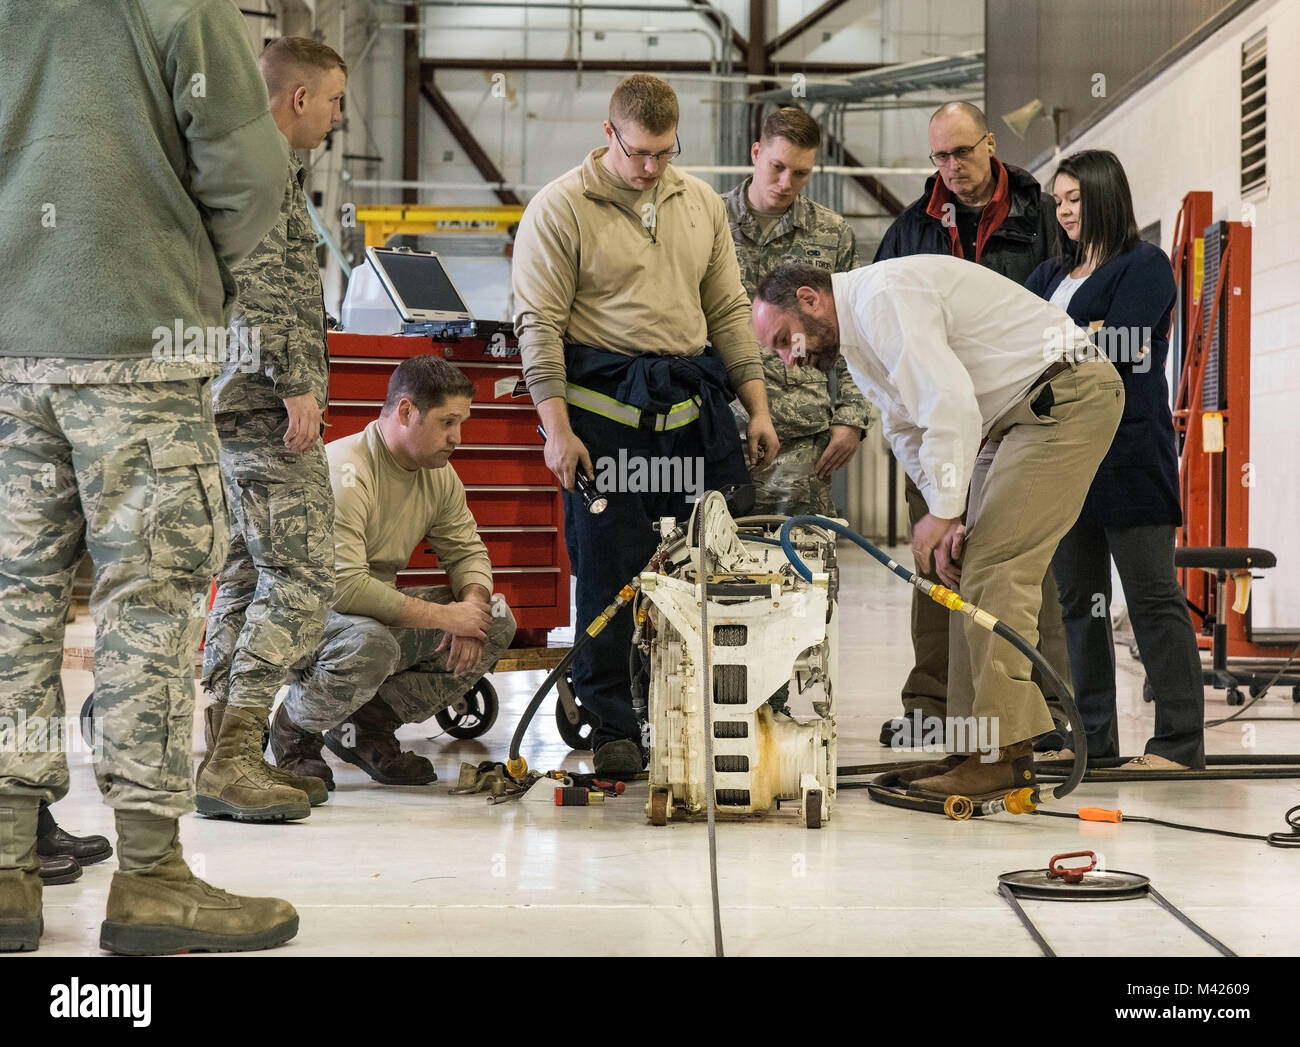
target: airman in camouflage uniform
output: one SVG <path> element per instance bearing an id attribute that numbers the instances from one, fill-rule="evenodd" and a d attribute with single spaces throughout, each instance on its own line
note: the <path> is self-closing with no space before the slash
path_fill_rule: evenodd
<path id="1" fill-rule="evenodd" d="M 0 0 L 0 78 L 19 102 L 0 106 L 0 206 L 5 232 L 0 244 L 5 300 L 0 312 L 0 724 L 0 952 L 36 949 L 45 924 L 36 840 L 40 801 L 55 802 L 69 787 L 66 755 L 52 737 L 31 746 L 31 720 L 67 717 L 60 677 L 66 616 L 78 563 L 88 551 L 94 563 L 96 781 L 116 820 L 118 865 L 107 894 L 100 947 L 123 954 L 268 948 L 296 935 L 298 916 L 286 902 L 227 895 L 192 876 L 178 840 L 178 819 L 193 808 L 191 751 L 195 657 L 211 581 L 225 556 L 228 532 L 210 390 L 235 289 L 229 269 L 252 250 L 274 221 L 278 196 L 273 187 L 287 157 L 237 8 L 223 0 L 137 0 L 130 4 L 71 2 L 38 5 Z M 87 914 L 63 915 L 65 934 Z M 97 162 L 87 162 L 90 128 Z"/>
<path id="2" fill-rule="evenodd" d="M 230 326 L 228 357 L 212 389 L 221 443 L 221 468 L 231 509 L 232 537 L 208 621 L 202 680 L 214 700 L 205 712 L 208 754 L 198 770 L 196 804 L 201 814 L 256 821 L 302 818 L 327 798 L 326 782 L 277 769 L 225 737 L 231 708 L 242 712 L 229 729 L 236 737 L 254 722 L 266 730 L 275 698 L 291 667 L 319 644 L 334 590 L 333 495 L 318 422 L 327 400 L 328 366 L 323 302 L 315 233 L 303 193 L 304 171 L 301 161 L 291 153 L 278 223 L 235 271 L 239 302 Z M 295 46 L 308 46 L 334 67 L 340 96 L 344 79 L 336 53 L 313 42 L 283 37 L 264 52 L 261 66 L 273 89 L 272 111 L 293 148 L 311 148 L 321 139 L 288 124 L 275 104 L 275 72 L 267 67 L 272 57 L 287 69 L 297 68 Z M 333 120 L 316 128 L 323 137 Z"/>
<path id="3" fill-rule="evenodd" d="M 811 143 L 817 124 L 799 110 L 781 109 L 767 119 L 763 141 L 753 146 L 756 173 L 723 197 L 745 289 L 751 300 L 762 277 L 783 263 L 799 261 L 839 273 L 855 266 L 855 239 L 851 228 L 841 216 L 797 192 L 808 177 L 781 161 L 807 156 L 810 169 L 817 145 Z M 853 438 L 860 440 L 869 423 L 870 407 L 851 379 L 842 357 L 836 364 L 836 388 L 833 394 L 826 374 L 812 367 L 788 367 L 766 346 L 762 353 L 770 411 L 781 446 L 775 461 L 751 472 L 756 489 L 755 513 L 837 515 L 830 493 L 829 471 L 846 463 L 851 454 L 817 473 L 837 425 L 858 430 Z M 755 195 L 773 209 L 757 213 L 751 202 Z M 789 200 L 779 218 L 775 213 L 784 197 Z M 762 181 L 759 191 L 751 192 L 756 176 Z"/>
<path id="4" fill-rule="evenodd" d="M 832 398 L 827 375 L 815 367 L 787 367 L 775 353 L 763 348 L 762 359 L 772 419 L 782 446 L 774 462 L 751 471 L 756 497 L 753 513 L 791 515 L 806 513 L 837 516 L 829 480 L 817 476 L 817 467 L 831 442 L 832 426 L 848 426 L 865 432 L 869 421 L 869 410 L 840 359 L 837 363 L 838 396 Z"/>

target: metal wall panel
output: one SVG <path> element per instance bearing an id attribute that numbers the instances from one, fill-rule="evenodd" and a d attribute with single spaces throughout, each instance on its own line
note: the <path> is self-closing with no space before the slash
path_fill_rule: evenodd
<path id="1" fill-rule="evenodd" d="M 1039 118 L 1030 127 L 1024 142 L 999 118 L 1036 98 L 1049 110 L 1054 106 L 1066 107 L 1061 126 L 1063 142 L 1071 129 L 1084 123 L 1187 38 L 1228 9 L 1243 6 L 1241 0 L 986 0 L 986 110 L 991 128 L 997 133 L 998 154 L 1009 162 L 1023 167 L 1054 145 L 1052 120 Z"/>

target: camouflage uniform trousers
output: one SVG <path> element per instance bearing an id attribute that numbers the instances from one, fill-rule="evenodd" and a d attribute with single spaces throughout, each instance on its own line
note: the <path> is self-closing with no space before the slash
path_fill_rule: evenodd
<path id="1" fill-rule="evenodd" d="M 293 665 L 315 649 L 322 635 L 334 590 L 333 496 L 324 449 L 319 442 L 302 455 L 288 450 L 282 443 L 289 419 L 283 410 L 218 413 L 217 426 L 221 441 L 221 470 L 231 511 L 231 541 L 207 624 L 202 680 L 214 699 L 269 716 L 276 695 Z"/>
<path id="2" fill-rule="evenodd" d="M 194 708 L 194 663 L 209 586 L 224 557 L 228 533 L 208 379 L 80 384 L 32 380 L 43 361 L 0 359 L 0 703 L 0 717 L 63 718 L 66 714 L 61 678 L 65 621 L 76 567 L 87 550 L 95 563 L 91 608 L 96 628 L 94 663 L 96 724 L 95 775 L 109 806 L 175 818 L 193 810 L 192 720 Z M 68 791 L 67 753 L 52 744 L 33 752 L 0 745 L 0 795 L 24 794 L 55 802 Z"/>
<path id="3" fill-rule="evenodd" d="M 470 690 L 495 665 L 515 634 L 515 619 L 502 600 L 493 598 L 493 616 L 480 662 L 468 672 L 454 676 L 447 672 L 446 651 L 437 651 L 446 633 L 440 630 L 391 627 L 365 616 L 330 613 L 322 642 L 315 654 L 294 669 L 284 704 L 292 721 L 304 730 L 321 732 L 337 726 L 377 694 L 404 723 L 424 722 Z M 453 594 L 447 585 L 402 589 L 405 595 L 441 604 L 453 603 Z"/>
<path id="4" fill-rule="evenodd" d="M 870 422 L 870 408 L 854 384 L 841 357 L 832 376 L 813 368 L 785 364 L 777 354 L 764 348 L 760 354 L 772 422 L 781 446 L 774 461 L 750 470 L 755 489 L 754 513 L 789 515 L 805 513 L 837 516 L 831 493 L 831 480 L 817 477 L 816 468 L 832 437 L 831 426 L 842 425 L 865 431 Z M 747 420 L 733 403 L 742 437 Z"/>
<path id="5" fill-rule="evenodd" d="M 752 512 L 756 515 L 778 514 L 783 515 L 814 514 L 834 517 L 838 515 L 831 496 L 831 482 L 817 477 L 815 468 L 830 441 L 830 430 L 824 430 L 820 433 L 783 439 L 777 457 L 770 465 L 754 469 L 751 474 L 755 487 L 755 504 Z"/>

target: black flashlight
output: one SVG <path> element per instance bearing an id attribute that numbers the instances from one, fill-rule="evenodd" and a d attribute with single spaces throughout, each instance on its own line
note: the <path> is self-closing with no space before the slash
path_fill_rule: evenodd
<path id="1" fill-rule="evenodd" d="M 575 485 L 590 514 L 598 514 L 603 513 L 607 507 L 608 499 L 597 491 L 593 479 L 588 477 L 581 471 L 581 466 L 575 465 Z M 549 439 L 543 425 L 539 424 L 535 429 L 544 440 Z"/>

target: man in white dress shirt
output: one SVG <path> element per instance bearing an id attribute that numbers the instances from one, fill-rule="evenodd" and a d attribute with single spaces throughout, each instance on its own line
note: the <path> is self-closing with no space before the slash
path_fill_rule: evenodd
<path id="1" fill-rule="evenodd" d="M 758 339 L 792 362 L 829 369 L 842 352 L 858 387 L 882 412 L 882 428 L 896 456 L 925 497 L 929 512 L 914 528 L 913 549 L 918 564 L 928 570 L 932 558 L 943 582 L 1035 644 L 1042 581 L 1059 540 L 1073 524 L 1120 421 L 1124 396 L 1121 377 L 1063 311 L 988 269 L 952 257 L 921 255 L 884 261 L 836 275 L 796 263 L 776 269 L 758 286 L 752 313 Z M 997 756 L 959 753 L 909 774 L 913 794 L 940 797 L 956 794 L 984 800 L 1033 782 L 1032 738 L 1054 728 L 1042 694 L 1031 678 L 1029 660 L 1000 638 L 963 618 L 963 628 L 950 630 L 949 713 L 980 718 L 980 737 L 996 738 Z"/>

